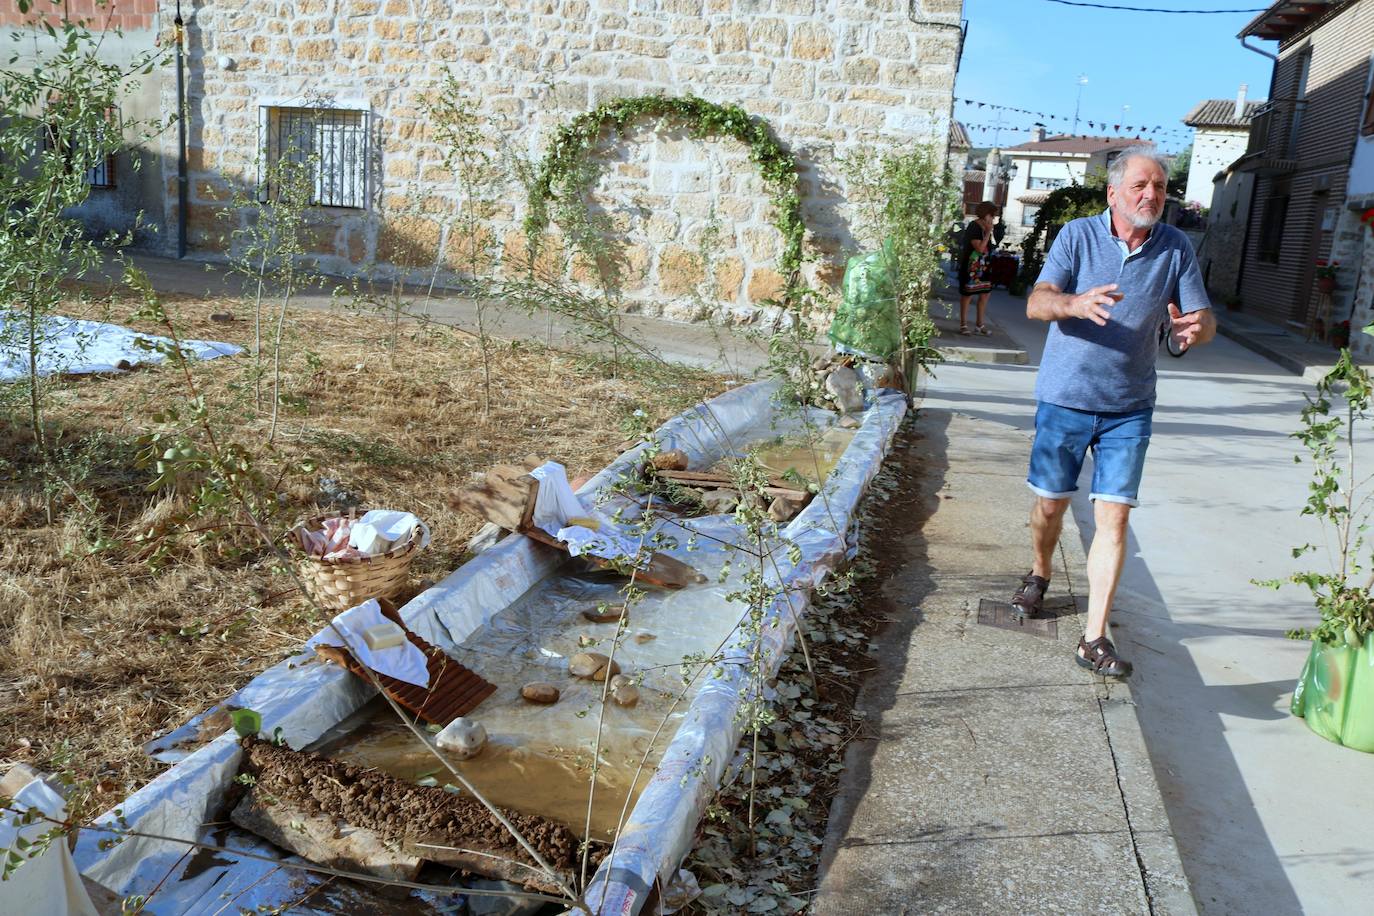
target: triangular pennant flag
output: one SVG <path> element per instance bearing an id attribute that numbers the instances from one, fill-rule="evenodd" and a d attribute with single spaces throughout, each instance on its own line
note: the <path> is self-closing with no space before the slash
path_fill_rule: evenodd
<path id="1" fill-rule="evenodd" d="M 1114 124 L 1113 126 L 1113 130 L 1119 132 L 1120 128 L 1120 124 Z"/>

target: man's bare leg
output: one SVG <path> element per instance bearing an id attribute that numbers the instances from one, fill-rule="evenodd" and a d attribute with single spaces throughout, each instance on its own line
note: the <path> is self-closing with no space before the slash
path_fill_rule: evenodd
<path id="1" fill-rule="evenodd" d="M 1088 618 L 1084 639 L 1089 642 L 1106 635 L 1108 619 L 1124 562 L 1126 549 L 1128 521 L 1131 506 L 1122 503 L 1096 500 L 1094 504 L 1096 531 L 1088 554 L 1087 565 L 1089 584 L 1089 601 Z"/>
<path id="2" fill-rule="evenodd" d="M 1053 555 L 1061 534 L 1064 515 L 1070 503 L 1069 498 L 1053 499 L 1037 496 L 1031 512 L 1030 524 L 1032 536 L 1033 560 L 1032 574 L 1049 580 L 1053 569 Z"/>

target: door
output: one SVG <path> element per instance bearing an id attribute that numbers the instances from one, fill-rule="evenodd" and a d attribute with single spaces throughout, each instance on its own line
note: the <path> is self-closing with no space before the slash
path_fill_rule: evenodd
<path id="1" fill-rule="evenodd" d="M 1289 320 L 1306 326 L 1316 304 L 1315 276 L 1316 260 L 1323 256 L 1327 234 L 1323 227 L 1324 219 L 1329 200 L 1329 193 L 1324 190 L 1314 194 L 1311 198 L 1311 223 L 1294 299 L 1294 308 Z"/>

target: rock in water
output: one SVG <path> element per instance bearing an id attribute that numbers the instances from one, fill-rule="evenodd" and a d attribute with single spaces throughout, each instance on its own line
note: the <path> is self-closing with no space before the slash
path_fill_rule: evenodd
<path id="1" fill-rule="evenodd" d="M 437 734 L 436 741 L 439 747 L 452 753 L 460 759 L 469 759 L 479 754 L 486 745 L 488 738 L 484 725 L 474 719 L 458 717 Z"/>
<path id="2" fill-rule="evenodd" d="M 862 424 L 858 417 L 848 414 L 841 417 L 836 425 L 843 429 L 858 429 Z"/>
<path id="3" fill-rule="evenodd" d="M 825 389 L 835 400 L 842 414 L 857 413 L 863 411 L 863 393 L 858 374 L 851 368 L 844 366 L 838 366 L 830 373 L 825 382 Z"/>
<path id="4" fill-rule="evenodd" d="M 627 708 L 636 706 L 639 700 L 639 690 L 630 678 L 624 675 L 616 675 L 611 678 L 610 685 L 611 698 L 616 704 Z"/>
<path id="5" fill-rule="evenodd" d="M 520 693 L 524 699 L 531 702 L 546 705 L 556 703 L 560 697 L 560 691 L 555 685 L 543 682 L 533 682 L 523 686 Z"/>
<path id="6" fill-rule="evenodd" d="M 618 674 L 621 670 L 619 664 L 613 661 L 605 654 L 594 652 L 580 652 L 570 658 L 569 663 L 569 673 L 576 677 L 601 681 L 606 680 L 607 676 Z"/>

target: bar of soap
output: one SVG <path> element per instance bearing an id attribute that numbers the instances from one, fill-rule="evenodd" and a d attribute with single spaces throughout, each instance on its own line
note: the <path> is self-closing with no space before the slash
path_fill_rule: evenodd
<path id="1" fill-rule="evenodd" d="M 371 651 L 378 651 L 399 646 L 405 642 L 405 635 L 403 629 L 394 622 L 389 621 L 367 628 L 363 634 L 364 640 Z"/>
<path id="2" fill-rule="evenodd" d="M 595 531 L 599 531 L 600 525 L 600 521 L 592 517 L 572 516 L 567 519 L 566 524 L 569 528 L 574 526 L 583 527 Z"/>

